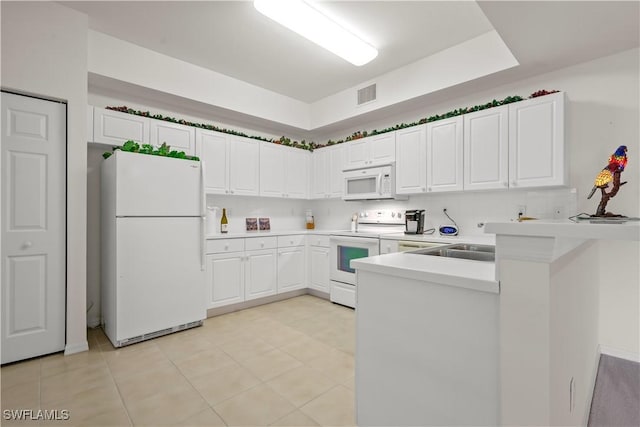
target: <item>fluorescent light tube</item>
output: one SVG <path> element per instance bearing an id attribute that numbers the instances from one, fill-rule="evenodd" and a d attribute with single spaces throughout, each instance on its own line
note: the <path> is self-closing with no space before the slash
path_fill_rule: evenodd
<path id="1" fill-rule="evenodd" d="M 330 19 L 304 1 L 298 0 L 255 0 L 254 5 L 257 10 L 271 19 L 357 66 L 363 65 L 374 59 L 378 53 L 376 49 Z"/>

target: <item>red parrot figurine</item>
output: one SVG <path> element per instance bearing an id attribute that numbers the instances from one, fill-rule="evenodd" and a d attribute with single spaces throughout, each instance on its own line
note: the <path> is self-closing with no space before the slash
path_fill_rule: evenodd
<path id="1" fill-rule="evenodd" d="M 613 181 L 613 175 L 616 171 L 623 172 L 627 164 L 627 147 L 623 145 L 618 147 L 616 151 L 610 156 L 608 164 L 597 176 L 595 180 L 594 185 L 587 199 L 591 199 L 597 188 L 607 188 L 609 184 Z"/>

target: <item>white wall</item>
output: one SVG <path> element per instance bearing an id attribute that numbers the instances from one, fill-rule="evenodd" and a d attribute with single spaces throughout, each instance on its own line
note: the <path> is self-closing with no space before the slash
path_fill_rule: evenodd
<path id="1" fill-rule="evenodd" d="M 67 101 L 67 303 L 66 354 L 87 349 L 85 303 L 86 281 L 86 211 L 87 207 L 86 186 L 86 168 L 87 154 L 86 141 L 87 69 L 87 37 L 88 25 L 87 16 L 53 2 L 2 2 L 2 13 L 2 54 L 1 87 L 44 97 Z"/>
<path id="2" fill-rule="evenodd" d="M 251 115 L 305 129 L 309 129 L 309 106 L 305 103 L 227 76 L 141 47 L 96 31 L 89 31 L 89 71 L 96 74 L 209 104 L 233 111 Z"/>

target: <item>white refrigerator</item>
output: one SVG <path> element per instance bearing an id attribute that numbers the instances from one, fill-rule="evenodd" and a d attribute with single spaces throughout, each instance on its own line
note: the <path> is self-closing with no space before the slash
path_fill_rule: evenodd
<path id="1" fill-rule="evenodd" d="M 203 188 L 203 173 L 200 162 L 188 160 L 117 151 L 102 163 L 101 188 L 101 227 L 102 253 L 101 280 L 102 324 L 106 334 L 115 347 L 119 347 L 185 329 L 201 325 L 206 317 L 204 242 L 205 232 L 205 198 Z"/>

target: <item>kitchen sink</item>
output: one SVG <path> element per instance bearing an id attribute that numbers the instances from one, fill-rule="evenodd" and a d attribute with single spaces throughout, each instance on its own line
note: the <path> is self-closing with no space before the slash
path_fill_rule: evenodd
<path id="1" fill-rule="evenodd" d="M 404 253 L 413 254 L 436 256 L 461 259 L 477 261 L 491 262 L 495 262 L 495 247 L 488 245 L 456 244 L 429 248 L 406 252 Z"/>
<path id="2" fill-rule="evenodd" d="M 456 244 L 452 245 L 447 245 L 446 248 L 454 250 L 472 251 L 479 252 L 495 253 L 495 246 L 490 245 L 470 244 Z"/>

